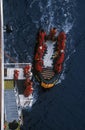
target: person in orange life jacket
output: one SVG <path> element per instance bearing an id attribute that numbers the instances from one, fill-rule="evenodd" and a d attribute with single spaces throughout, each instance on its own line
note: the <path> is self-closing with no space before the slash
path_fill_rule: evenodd
<path id="1" fill-rule="evenodd" d="M 19 76 L 19 71 L 18 70 L 14 70 L 14 79 L 17 80 Z"/>
<path id="2" fill-rule="evenodd" d="M 57 56 L 58 57 L 55 65 L 55 69 L 59 74 L 61 72 L 62 68 L 62 63 L 64 62 L 65 56 L 65 52 L 64 54 L 65 47 L 66 47 L 64 42 L 60 42 L 62 43 L 59 43 L 58 47 Z"/>
<path id="3" fill-rule="evenodd" d="M 62 64 L 64 61 L 65 57 L 65 53 L 64 52 L 60 52 L 59 56 L 58 54 L 58 60 L 57 58 L 56 64 Z"/>
<path id="4" fill-rule="evenodd" d="M 38 60 L 35 65 L 35 69 L 40 72 L 42 72 L 43 68 L 42 69 L 43 64 L 43 60 Z"/>
<path id="5" fill-rule="evenodd" d="M 54 55 L 53 58 L 55 58 L 61 53 L 65 51 L 66 46 L 65 42 L 66 38 L 66 35 L 63 39 L 62 41 L 60 38 L 60 36 L 59 36 L 57 48 L 57 50 Z"/>
<path id="6" fill-rule="evenodd" d="M 61 41 L 63 42 L 58 42 L 57 48 L 56 57 L 62 53 L 64 53 L 66 46 L 65 42 Z"/>
<path id="7" fill-rule="evenodd" d="M 24 67 L 24 75 L 28 74 L 29 70 L 30 72 L 31 67 L 32 66 L 28 65 Z"/>
<path id="8" fill-rule="evenodd" d="M 58 37 L 58 39 L 57 52 L 58 56 L 59 54 L 64 53 L 66 46 L 65 42 L 66 40 L 66 34 L 63 32 L 61 32 Z M 63 55 L 65 54 L 61 54 Z"/>
<path id="9" fill-rule="evenodd" d="M 25 90 L 24 92 L 24 96 L 27 97 L 31 94 L 33 93 L 33 88 L 28 86 Z"/>
<path id="10" fill-rule="evenodd" d="M 62 68 L 62 64 L 64 61 L 65 56 L 64 52 L 60 52 L 60 53 L 57 60 L 55 64 L 55 72 L 56 70 L 59 74 L 61 72 Z"/>
<path id="11" fill-rule="evenodd" d="M 55 65 L 55 72 L 56 70 L 58 74 L 59 73 L 62 71 L 62 64 L 59 64 Z"/>
<path id="12" fill-rule="evenodd" d="M 56 34 L 57 33 L 57 29 L 55 28 L 51 28 L 50 31 L 50 39 L 52 40 Z"/>
<path id="13" fill-rule="evenodd" d="M 31 94 L 33 93 L 33 89 L 32 84 L 27 86 L 26 87 L 26 88 L 24 92 L 24 96 L 27 97 Z"/>
<path id="14" fill-rule="evenodd" d="M 43 44 L 43 47 L 42 45 L 44 52 L 47 48 L 46 44 Z"/>
<path id="15" fill-rule="evenodd" d="M 42 45 L 38 47 L 37 51 L 38 53 L 42 53 L 43 51 L 43 45 Z"/>
<path id="16" fill-rule="evenodd" d="M 25 86 L 32 85 L 32 81 L 28 78 L 27 77 L 24 84 Z"/>
<path id="17" fill-rule="evenodd" d="M 63 42 L 61 41 L 65 42 L 66 40 L 66 36 L 65 32 L 60 32 L 59 36 L 58 37 L 58 42 Z"/>
<path id="18" fill-rule="evenodd" d="M 43 52 L 39 50 L 35 55 L 35 60 L 41 60 L 43 56 Z"/>
<path id="19" fill-rule="evenodd" d="M 38 47 L 37 52 L 35 56 L 35 60 L 43 59 L 42 58 L 46 48 L 46 47 L 43 43 L 43 45 Z"/>
<path id="20" fill-rule="evenodd" d="M 57 45 L 58 50 L 65 50 L 66 46 L 65 42 L 63 40 L 62 42 L 58 42 L 58 47 Z"/>
<path id="21" fill-rule="evenodd" d="M 46 33 L 46 32 L 42 29 L 41 31 L 40 29 L 39 36 L 39 42 L 41 46 L 45 41 Z"/>
<path id="22" fill-rule="evenodd" d="M 32 72 L 30 70 L 26 76 L 26 80 L 27 78 L 30 79 L 32 78 Z"/>
<path id="23" fill-rule="evenodd" d="M 46 44 L 44 43 L 43 45 L 38 48 L 41 50 L 44 54 L 44 52 L 47 48 Z"/>
<path id="24" fill-rule="evenodd" d="M 37 52 L 35 55 L 35 60 L 41 60 L 42 59 L 42 55 L 41 55 Z"/>

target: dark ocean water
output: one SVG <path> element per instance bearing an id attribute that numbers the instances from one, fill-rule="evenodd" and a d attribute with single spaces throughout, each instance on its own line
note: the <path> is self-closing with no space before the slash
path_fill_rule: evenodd
<path id="1" fill-rule="evenodd" d="M 85 59 L 84 61 L 85 53 L 85 30 L 84 26 L 85 22 L 85 1 L 83 0 L 82 1 L 78 0 L 13 0 L 15 1 L 9 0 L 4 0 L 4 25 L 7 23 L 11 24 L 13 28 L 13 33 L 11 34 L 4 34 L 4 43 L 5 52 L 18 62 L 32 62 L 33 58 L 35 44 L 36 34 L 39 27 L 42 27 L 48 32 L 51 26 L 53 26 L 57 27 L 59 31 L 62 30 L 66 31 L 67 36 L 66 61 L 65 59 L 64 67 L 59 83 L 53 88 L 48 91 L 43 92 L 39 85 L 36 85 L 38 92 L 37 94 L 38 98 L 36 102 L 32 107 L 29 113 L 28 110 L 24 111 L 24 123 L 23 130 L 85 130 Z M 10 60 L 5 57 L 5 62 L 11 62 Z"/>

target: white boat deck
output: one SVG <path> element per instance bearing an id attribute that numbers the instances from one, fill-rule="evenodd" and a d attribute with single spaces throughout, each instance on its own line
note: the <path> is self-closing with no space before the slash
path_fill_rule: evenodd
<path id="1" fill-rule="evenodd" d="M 52 67 L 53 59 L 52 61 L 52 56 L 54 52 L 54 44 L 57 42 L 48 41 L 45 43 L 47 46 L 47 55 L 46 53 L 43 59 L 44 63 L 44 67 Z"/>
<path id="2" fill-rule="evenodd" d="M 5 117 L 7 122 L 11 122 L 15 120 L 18 121 L 18 107 L 17 107 L 15 94 L 13 89 L 11 90 L 6 90 L 4 91 L 5 105 Z"/>

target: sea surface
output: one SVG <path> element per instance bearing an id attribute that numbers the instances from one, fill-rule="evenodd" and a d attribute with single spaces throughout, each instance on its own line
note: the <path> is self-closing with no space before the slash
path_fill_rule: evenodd
<path id="1" fill-rule="evenodd" d="M 34 51 L 36 39 L 36 35 L 39 28 L 44 28 L 47 33 L 48 33 L 51 27 L 56 27 L 58 31 L 64 30 L 67 36 L 66 49 L 66 56 L 64 64 L 63 72 L 62 73 L 59 81 L 57 85 L 51 89 L 47 91 L 43 91 L 42 89 L 35 79 L 34 80 L 35 87 L 34 97 L 36 101 L 30 110 L 30 112 L 27 108 L 24 112 L 23 110 L 24 118 L 24 124 L 22 128 L 22 130 L 85 130 L 85 0 L 79 1 L 81 0 L 3 0 L 4 22 L 4 26 L 9 23 L 12 27 L 14 31 L 10 34 L 4 32 L 4 50 L 5 54 L 4 61 L 6 63 L 10 63 L 14 61 L 17 62 L 22 63 L 33 62 Z M 8 58 L 7 56 L 8 55 L 12 58 Z"/>

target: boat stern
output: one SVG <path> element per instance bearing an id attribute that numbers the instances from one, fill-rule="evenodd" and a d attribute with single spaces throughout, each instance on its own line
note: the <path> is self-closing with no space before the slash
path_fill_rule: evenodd
<path id="1" fill-rule="evenodd" d="M 52 83 L 49 83 L 41 82 L 41 86 L 44 88 L 51 88 L 56 84 Z"/>

